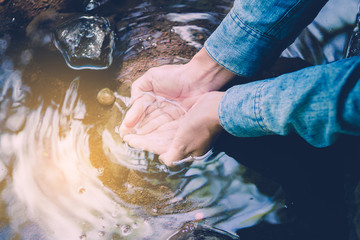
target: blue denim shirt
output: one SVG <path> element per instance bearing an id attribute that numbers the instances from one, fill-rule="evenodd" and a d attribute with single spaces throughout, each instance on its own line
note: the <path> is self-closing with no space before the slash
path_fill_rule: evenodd
<path id="1" fill-rule="evenodd" d="M 324 147 L 333 143 L 339 134 L 347 134 L 360 135 L 360 57 L 355 57 L 325 65 L 320 65 L 308 68 L 271 79 L 235 86 L 228 90 L 222 99 L 219 108 L 219 118 L 223 128 L 235 136 L 244 137 L 252 137 L 273 134 L 286 135 L 292 132 L 296 132 L 313 146 Z M 326 1 L 277 0 L 258 1 L 254 0 L 235 1 L 233 8 L 216 30 L 205 43 L 205 47 L 210 56 L 221 65 L 237 74 L 244 76 L 252 76 L 273 64 L 285 47 L 290 44 L 297 35 L 316 15 Z"/>
<path id="2" fill-rule="evenodd" d="M 331 145 L 339 134 L 360 135 L 360 56 L 358 56 L 328 64 L 306 68 L 296 72 L 283 75 L 275 78 L 232 87 L 226 93 L 222 99 L 219 108 L 219 118 L 222 126 L 231 134 L 241 137 L 252 137 L 273 134 L 286 135 L 294 131 L 315 147 L 323 147 Z"/>
<path id="3" fill-rule="evenodd" d="M 325 0 L 235 0 L 233 7 L 218 27 L 207 40 L 205 43 L 205 48 L 211 57 L 222 66 L 235 73 L 247 77 L 252 76 L 269 67 L 274 63 L 284 49 L 291 44 L 301 31 L 304 28 L 313 20 L 327 1 Z"/>

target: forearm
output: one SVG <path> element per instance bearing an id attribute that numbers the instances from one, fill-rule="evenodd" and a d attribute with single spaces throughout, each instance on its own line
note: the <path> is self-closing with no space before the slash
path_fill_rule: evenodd
<path id="1" fill-rule="evenodd" d="M 252 137 L 273 134 L 286 135 L 294 131 L 311 144 L 318 147 L 323 147 L 331 145 L 339 134 L 345 134 L 360 135 L 360 58 L 353 58 L 326 65 L 322 65 L 308 68 L 296 72 L 283 75 L 273 79 L 256 82 L 244 85 L 239 85 L 228 90 L 222 99 L 219 108 L 219 116 L 222 126 L 229 132 L 236 136 L 243 137 Z"/>
<path id="2" fill-rule="evenodd" d="M 286 47 L 292 43 L 295 38 L 315 17 L 327 1 L 325 0 L 268 0 L 264 1 L 244 0 L 235 0 L 234 6 L 223 21 L 205 43 L 205 47 L 210 56 L 220 65 L 237 74 L 246 77 L 253 76 L 270 67 Z"/>

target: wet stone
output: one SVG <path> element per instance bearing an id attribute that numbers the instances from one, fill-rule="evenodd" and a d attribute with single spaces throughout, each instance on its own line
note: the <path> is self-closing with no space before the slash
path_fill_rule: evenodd
<path id="1" fill-rule="evenodd" d="M 103 88 L 98 92 L 97 97 L 98 102 L 103 105 L 108 106 L 112 105 L 115 101 L 116 98 L 115 97 L 113 91 L 108 88 Z"/>
<path id="2" fill-rule="evenodd" d="M 55 33 L 55 42 L 56 46 L 62 54 L 66 62 L 69 67 L 76 70 L 87 69 L 93 69 L 97 70 L 106 69 L 112 64 L 112 55 L 114 47 L 114 34 L 107 19 L 102 17 L 87 16 L 83 16 L 64 23 L 59 27 L 57 29 Z"/>

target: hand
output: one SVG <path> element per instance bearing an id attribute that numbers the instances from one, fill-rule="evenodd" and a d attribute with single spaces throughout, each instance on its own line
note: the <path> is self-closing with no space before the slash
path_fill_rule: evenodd
<path id="1" fill-rule="evenodd" d="M 219 89 L 234 77 L 234 74 L 217 64 L 207 53 L 205 49 L 201 49 L 193 58 L 190 62 L 184 65 L 167 65 L 151 69 L 133 83 L 131 93 L 131 98 L 132 106 L 127 113 L 120 128 L 120 133 L 123 136 L 131 132 L 143 116 L 144 112 L 151 103 L 149 96 L 143 95 L 150 92 L 158 96 L 177 101 L 183 108 L 187 110 L 191 108 L 198 98 L 202 94 Z"/>
<path id="2" fill-rule="evenodd" d="M 205 154 L 211 147 L 213 141 L 222 128 L 218 116 L 218 107 L 224 92 L 210 92 L 208 93 L 202 94 L 185 115 L 182 115 L 175 119 L 164 124 L 152 131 L 145 131 L 135 134 L 128 134 L 123 139 L 133 147 L 150 151 L 159 155 L 159 157 L 166 165 L 171 166 L 176 165 L 176 162 L 189 156 L 200 156 Z M 141 121 L 142 128 L 149 129 L 154 129 L 150 126 L 157 121 L 147 121 L 144 125 Z"/>

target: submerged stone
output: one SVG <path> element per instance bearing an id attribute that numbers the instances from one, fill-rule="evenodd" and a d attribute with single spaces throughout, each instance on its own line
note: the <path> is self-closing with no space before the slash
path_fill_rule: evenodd
<path id="1" fill-rule="evenodd" d="M 103 88 L 98 92 L 97 97 L 98 102 L 103 105 L 108 106 L 112 105 L 115 101 L 115 97 L 113 91 L 108 88 Z"/>
<path id="2" fill-rule="evenodd" d="M 85 69 L 93 69 L 97 70 L 102 69 L 106 69 L 112 64 L 112 55 L 114 47 L 114 34 L 107 19 L 102 17 L 86 16 L 83 16 L 66 22 L 56 29 L 55 34 L 55 44 L 56 46 L 62 54 L 67 64 L 70 68 L 78 70 Z"/>

